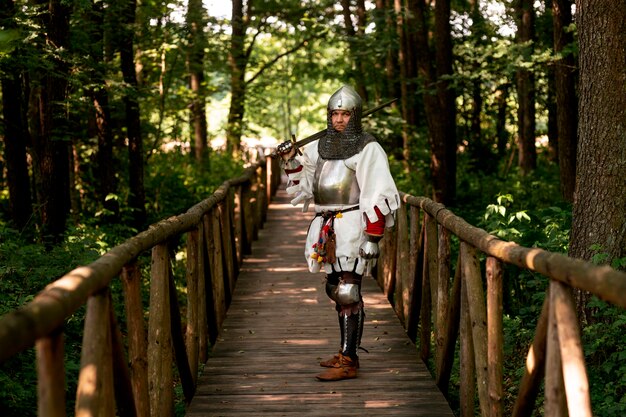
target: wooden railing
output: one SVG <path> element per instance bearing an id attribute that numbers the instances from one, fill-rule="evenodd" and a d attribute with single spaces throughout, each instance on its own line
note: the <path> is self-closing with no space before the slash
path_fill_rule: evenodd
<path id="1" fill-rule="evenodd" d="M 280 181 L 280 171 L 276 160 L 269 157 L 246 169 L 244 176 L 226 181 L 214 194 L 182 214 L 159 222 L 111 250 L 89 265 L 77 268 L 49 285 L 29 303 L 17 310 L 0 317 L 0 363 L 19 352 L 35 345 L 38 377 L 38 416 L 66 416 L 63 323 L 82 306 L 86 304 L 86 311 L 75 410 L 76 416 L 133 416 L 174 415 L 174 379 L 172 363 L 176 364 L 185 399 L 189 402 L 193 396 L 200 364 L 206 361 L 209 347 L 216 339 L 232 294 L 242 257 L 250 252 L 250 247 L 265 219 L 268 203 Z M 186 329 L 182 328 L 181 312 L 171 266 L 168 243 L 186 236 Z M 109 287 L 113 280 L 121 276 L 125 301 L 126 341 L 117 323 Z M 146 329 L 141 295 L 142 275 L 138 257 L 151 249 L 149 314 Z"/>
<path id="2" fill-rule="evenodd" d="M 410 338 L 419 342 L 420 356 L 426 362 L 433 360 L 436 383 L 444 394 L 448 394 L 457 338 L 460 338 L 459 361 L 460 411 L 462 416 L 474 416 L 476 390 L 478 394 L 480 413 L 484 416 L 503 416 L 503 262 L 543 274 L 549 279 L 549 286 L 532 345 L 529 349 L 512 416 L 532 416 L 542 380 L 545 374 L 544 416 L 562 416 L 568 410 L 570 416 L 592 416 L 588 384 L 578 322 L 570 288 L 582 289 L 622 308 L 626 308 L 626 274 L 605 266 L 600 266 L 536 248 L 526 248 L 511 242 L 502 241 L 456 216 L 442 205 L 425 198 L 402 194 L 403 205 L 397 214 L 397 225 L 392 233 L 387 233 L 382 243 L 382 254 L 375 272 L 377 280 L 392 303 Z M 450 236 L 455 234 L 460 242 L 459 257 L 452 266 Z M 485 266 L 481 267 L 479 255 L 481 251 L 485 256 Z"/>

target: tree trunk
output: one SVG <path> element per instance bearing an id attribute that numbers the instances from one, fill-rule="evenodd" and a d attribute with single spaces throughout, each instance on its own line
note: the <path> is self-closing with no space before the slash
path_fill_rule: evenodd
<path id="1" fill-rule="evenodd" d="M 536 168 L 535 125 L 535 82 L 533 73 L 527 69 L 519 68 L 517 72 L 518 118 L 518 164 L 523 174 L 528 174 Z M 517 39 L 518 43 L 524 45 L 522 54 L 525 62 L 529 62 L 534 48 L 532 44 L 535 40 L 535 14 L 533 6 L 533 0 L 517 0 L 517 10 L 518 26 Z"/>
<path id="2" fill-rule="evenodd" d="M 245 108 L 244 104 L 245 100 L 246 87 L 245 82 L 245 69 L 247 65 L 247 57 L 244 51 L 244 44 L 247 25 L 244 20 L 242 0 L 232 0 L 232 25 L 231 46 L 228 59 L 231 72 L 231 100 L 226 131 L 227 142 L 226 140 L 227 153 L 238 156 L 241 150 L 240 143 L 243 130 L 243 120 Z"/>
<path id="3" fill-rule="evenodd" d="M 345 27 L 347 36 L 350 54 L 353 61 L 352 69 L 355 82 L 355 89 L 366 104 L 368 97 L 365 80 L 365 66 L 359 50 L 359 38 L 362 38 L 365 25 L 365 6 L 363 0 L 357 0 L 358 34 L 355 30 L 352 23 L 352 14 L 350 10 L 350 0 L 341 0 Z"/>
<path id="4" fill-rule="evenodd" d="M 626 80 L 626 51 L 623 47 L 626 43 L 626 1 L 592 3 L 588 0 L 581 0 L 577 5 L 579 36 L 580 91 L 578 135 L 579 139 L 576 164 L 576 187 L 574 195 L 573 216 L 569 252 L 569 256 L 590 260 L 595 253 L 607 255 L 603 263 L 626 256 L 626 174 L 626 141 L 624 135 L 626 120 L 626 95 L 624 91 Z M 578 292 L 577 299 L 579 316 L 585 322 L 589 316 L 586 306 L 590 294 Z"/>
<path id="5" fill-rule="evenodd" d="M 548 157 L 551 162 L 558 163 L 558 130 L 557 115 L 556 92 L 555 72 L 553 68 L 547 68 L 547 86 L 546 109 L 548 113 L 547 129 L 548 141 Z"/>
<path id="6" fill-rule="evenodd" d="M 6 164 L 9 195 L 9 208 L 12 221 L 18 230 L 23 230 L 31 218 L 33 212 L 31 202 L 31 191 L 29 179 L 26 146 L 30 139 L 26 121 L 26 104 L 22 88 L 23 78 L 22 69 L 19 64 L 23 59 L 20 55 L 19 48 L 12 52 L 7 65 L 3 65 L 0 81 L 2 89 L 2 105 L 4 132 L 4 159 Z M 14 19 L 15 11 L 14 3 L 10 0 L 0 2 L 0 22 L 5 29 L 17 27 Z"/>
<path id="7" fill-rule="evenodd" d="M 396 19 L 396 27 L 398 46 L 397 64 L 399 69 L 400 100 L 402 117 L 405 122 L 402 126 L 402 159 L 405 171 L 409 171 L 410 152 L 409 133 L 409 102 L 410 100 L 407 82 L 407 54 L 408 46 L 406 33 L 407 33 L 405 18 L 405 10 L 402 6 L 402 0 L 394 0 L 394 8 Z"/>
<path id="8" fill-rule="evenodd" d="M 129 205 L 133 210 L 133 220 L 134 226 L 140 229 L 144 226 L 146 219 L 144 179 L 144 167 L 143 140 L 141 134 L 140 109 L 138 101 L 136 97 L 138 84 L 134 58 L 134 36 L 133 29 L 135 21 L 136 0 L 130 0 L 123 9 L 121 17 L 124 27 L 120 39 L 120 52 L 121 68 L 127 89 L 124 99 L 126 110 L 126 122 L 129 151 L 129 182 L 130 190 Z"/>
<path id="9" fill-rule="evenodd" d="M 188 54 L 187 58 L 190 81 L 190 87 L 192 92 L 191 115 L 193 137 L 191 142 L 194 156 L 197 162 L 203 165 L 208 159 L 208 141 L 206 111 L 206 93 L 204 77 L 204 49 L 206 45 L 206 38 L 204 33 L 205 21 L 204 17 L 205 11 L 201 0 L 190 0 L 188 4 L 187 21 L 189 36 Z"/>
<path id="10" fill-rule="evenodd" d="M 376 0 L 376 6 L 377 14 L 380 20 L 376 23 L 376 29 L 379 40 L 387 45 L 384 61 L 385 70 L 384 85 L 381 96 L 385 97 L 400 97 L 400 94 L 397 79 L 397 52 L 392 40 L 394 27 L 393 22 L 393 7 L 390 0 Z"/>
<path id="11" fill-rule="evenodd" d="M 34 90 L 31 99 L 32 122 L 35 127 L 32 133 L 37 190 L 37 197 L 39 205 L 41 226 L 41 236 L 44 242 L 49 245 L 60 242 L 63 236 L 70 207 L 69 194 L 69 140 L 67 140 L 65 103 L 67 83 L 68 65 L 60 58 L 54 58 L 51 63 L 52 67 L 41 71 L 41 87 Z M 64 2 L 57 0 L 51 0 L 48 4 L 47 14 L 42 19 L 46 34 L 46 42 L 60 50 L 67 48 L 69 41 L 69 20 L 70 10 Z"/>
<path id="12" fill-rule="evenodd" d="M 573 216 L 569 255 L 588 260 L 596 253 L 608 254 L 607 262 L 626 255 L 626 163 L 626 141 L 624 137 L 626 126 L 626 95 L 623 88 L 626 83 L 626 49 L 626 0 L 614 2 L 605 1 L 601 5 L 584 0 L 577 3 L 579 13 L 580 73 L 580 102 L 579 115 L 576 190 L 574 196 Z M 591 249 L 592 245 L 601 245 L 599 250 Z"/>
<path id="13" fill-rule="evenodd" d="M 558 158 L 559 164 L 562 196 L 567 201 L 572 202 L 574 197 L 576 170 L 576 153 L 578 138 L 577 134 L 578 114 L 578 104 L 576 90 L 577 65 L 572 52 L 565 50 L 573 45 L 573 36 L 567 29 L 572 22 L 571 7 L 571 0 L 553 0 L 552 4 L 554 36 L 554 52 L 560 55 L 555 64 L 555 74 L 558 142 Z"/>
<path id="14" fill-rule="evenodd" d="M 509 137 L 506 127 L 507 103 L 507 97 L 508 99 L 510 84 L 503 84 L 496 89 L 495 100 L 497 108 L 496 133 L 497 147 L 497 153 L 500 158 L 506 155 L 506 147 L 508 143 Z"/>
<path id="15" fill-rule="evenodd" d="M 95 132 L 98 142 L 98 149 L 96 157 L 96 174 L 98 181 L 98 185 L 96 193 L 100 202 L 105 209 L 115 215 L 119 214 L 119 205 L 116 199 L 107 199 L 108 195 L 116 192 L 116 185 L 113 155 L 113 135 L 111 127 L 111 117 L 109 103 L 109 95 L 104 72 L 102 68 L 104 61 L 104 10 L 102 2 L 93 1 L 91 11 L 87 17 L 90 23 L 89 31 L 90 39 L 89 55 L 93 63 L 89 75 L 92 85 L 86 90 L 93 103 L 93 116 L 95 120 Z"/>
<path id="16" fill-rule="evenodd" d="M 452 56 L 450 26 L 450 4 L 449 0 L 437 2 L 435 7 L 436 73 L 434 68 L 429 48 L 425 0 L 417 0 L 412 5 L 411 10 L 415 13 L 416 23 L 416 49 L 419 78 L 423 81 L 424 106 L 428 124 L 431 149 L 431 172 L 433 188 L 433 195 L 435 200 L 449 206 L 455 198 L 456 184 L 456 111 L 454 104 L 454 92 L 449 89 L 449 82 L 437 77 L 452 74 Z"/>

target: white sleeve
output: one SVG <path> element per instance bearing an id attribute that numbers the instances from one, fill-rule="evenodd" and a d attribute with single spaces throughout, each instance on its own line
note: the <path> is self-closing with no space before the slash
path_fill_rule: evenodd
<path id="1" fill-rule="evenodd" d="M 286 190 L 289 196 L 295 197 L 290 201 L 293 206 L 303 203 L 303 211 L 307 211 L 309 205 L 313 200 L 313 180 L 317 158 L 317 146 L 314 144 L 304 148 L 303 154 L 294 158 L 301 164 L 302 168 L 296 172 L 287 173 L 290 182 Z"/>
<path id="2" fill-rule="evenodd" d="M 385 217 L 386 227 L 390 227 L 394 225 L 393 213 L 400 207 L 400 198 L 394 181 L 389 169 L 389 165 L 387 156 L 381 145 L 376 142 L 371 142 L 365 146 L 359 155 L 359 159 L 356 166 L 356 175 L 361 191 L 359 204 L 361 212 L 366 215 L 370 222 L 375 222 L 379 219 L 373 207 L 377 207 Z"/>

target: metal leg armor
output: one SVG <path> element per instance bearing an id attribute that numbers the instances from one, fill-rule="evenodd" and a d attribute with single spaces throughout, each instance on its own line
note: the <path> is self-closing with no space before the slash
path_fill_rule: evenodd
<path id="1" fill-rule="evenodd" d="M 361 342 L 363 327 L 365 316 L 363 309 L 361 307 L 356 314 L 347 315 L 341 316 L 343 331 L 345 334 L 345 339 L 342 348 L 342 354 L 350 357 L 354 359 L 358 358 L 357 351 Z"/>

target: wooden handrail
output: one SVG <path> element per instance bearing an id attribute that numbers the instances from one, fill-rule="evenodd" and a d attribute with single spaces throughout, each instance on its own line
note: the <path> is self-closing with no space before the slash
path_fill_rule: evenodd
<path id="1" fill-rule="evenodd" d="M 35 344 L 37 351 L 39 390 L 38 411 L 41 416 L 65 416 L 63 323 L 83 305 L 87 305 L 80 371 L 76 396 L 76 415 L 95 415 L 147 416 L 157 413 L 167 415 L 173 410 L 173 370 L 171 364 L 175 360 L 186 401 L 192 400 L 200 366 L 207 358 L 208 347 L 215 341 L 230 301 L 241 261 L 262 226 L 270 199 L 278 188 L 281 173 L 277 160 L 268 157 L 245 169 L 242 176 L 225 181 L 210 197 L 195 205 L 183 214 L 164 219 L 112 249 L 88 265 L 79 267 L 51 283 L 29 303 L 0 317 L 0 363 Z M 187 316 L 183 330 L 168 244 L 187 234 L 186 282 L 187 286 Z M 115 318 L 109 286 L 120 275 L 124 296 L 128 339 L 125 344 Z M 152 249 L 149 319 L 146 326 L 141 294 L 142 273 L 138 263 L 139 256 Z"/>
<path id="2" fill-rule="evenodd" d="M 169 365 L 175 360 L 186 400 L 193 397 L 199 366 L 207 360 L 209 346 L 216 340 L 234 289 L 239 267 L 265 219 L 268 203 L 280 183 L 280 169 L 275 159 L 268 158 L 246 169 L 243 176 L 226 181 L 209 197 L 180 215 L 165 219 L 114 248 L 87 266 L 79 267 L 47 286 L 34 300 L 19 309 L 0 317 L 0 362 L 35 344 L 38 364 L 38 411 L 41 416 L 65 415 L 63 322 L 83 305 L 88 305 L 77 394 L 76 413 L 148 417 L 156 413 L 171 414 L 173 403 L 173 371 Z M 429 199 L 403 194 L 396 227 L 385 235 L 375 276 L 413 341 L 420 340 L 420 356 L 424 361 L 434 357 L 436 384 L 447 395 L 457 338 L 460 342 L 460 415 L 473 416 L 476 391 L 482 416 L 498 417 L 503 415 L 502 264 L 510 264 L 546 275 L 550 283 L 512 415 L 530 416 L 544 375 L 547 389 L 545 409 L 559 415 L 565 406 L 582 416 L 592 415 L 582 348 L 570 288 L 584 289 L 611 303 L 626 309 L 626 274 L 606 266 L 600 266 L 536 248 L 528 248 L 499 239 L 455 216 L 451 211 Z M 187 236 L 187 261 L 185 275 L 187 290 L 186 326 L 183 330 L 167 242 Z M 124 294 L 127 341 L 123 341 L 115 316 L 109 285 L 120 274 Z M 145 320 L 141 294 L 142 273 L 137 258 L 151 249 L 149 321 Z M 451 259 L 450 239 L 453 234 L 462 241 L 458 259 Z M 486 254 L 485 278 L 481 277 L 480 252 Z"/>
<path id="3" fill-rule="evenodd" d="M 591 403 L 579 329 L 571 293 L 572 288 L 587 291 L 621 308 L 626 308 L 626 273 L 614 269 L 540 249 L 523 247 L 513 242 L 503 241 L 457 216 L 445 207 L 429 199 L 401 193 L 403 207 L 398 211 L 396 229 L 386 234 L 382 242 L 382 252 L 375 274 L 379 284 L 392 303 L 411 340 L 419 340 L 421 358 L 426 362 L 434 355 L 435 379 L 442 392 L 447 395 L 457 338 L 460 338 L 460 408 L 462 416 L 473 416 L 476 391 L 482 416 L 503 416 L 503 321 L 502 317 L 503 289 L 503 264 L 509 264 L 540 273 L 551 281 L 537 326 L 535 338 L 529 350 L 526 366 L 513 412 L 513 416 L 530 416 L 534 408 L 542 377 L 546 378 L 545 411 L 561 416 L 567 406 L 570 415 L 591 416 Z M 454 276 L 451 278 L 450 234 L 457 236 L 461 243 Z M 409 270 L 395 265 L 402 252 L 411 254 Z M 479 252 L 486 254 L 485 267 L 481 269 Z M 435 347 L 431 353 L 431 340 Z"/>

